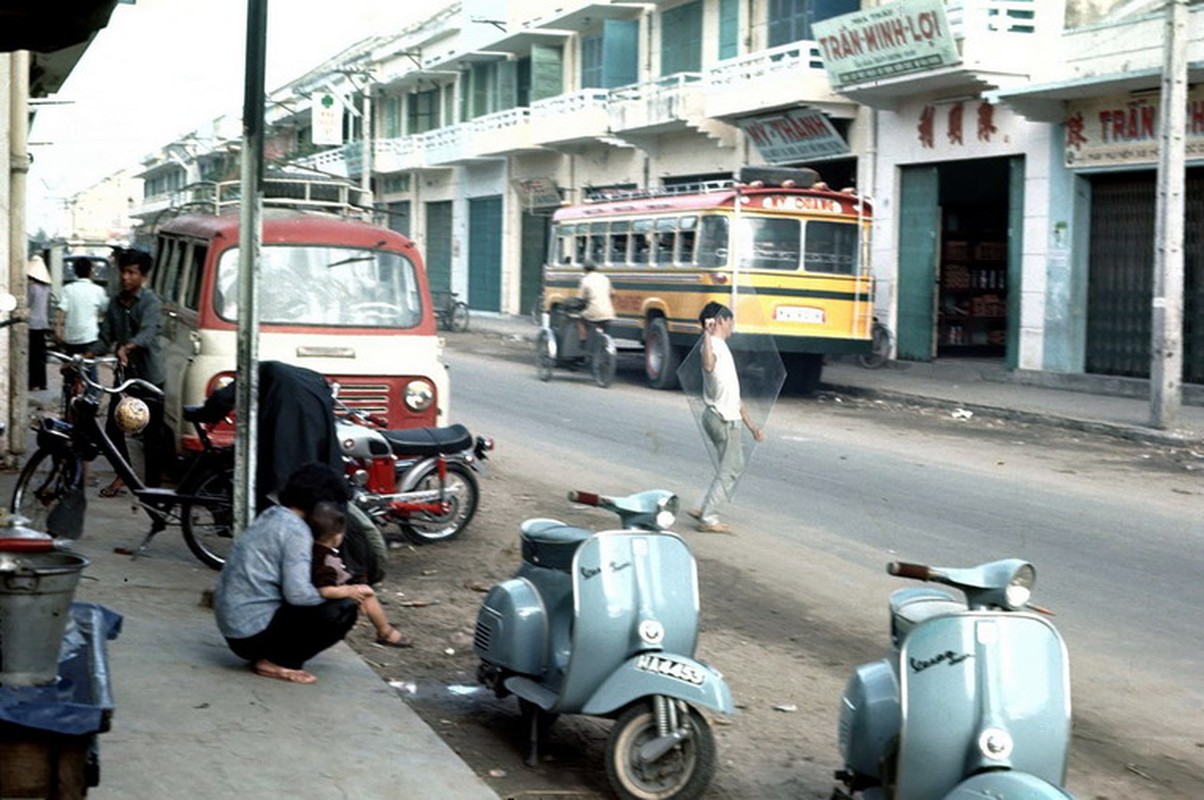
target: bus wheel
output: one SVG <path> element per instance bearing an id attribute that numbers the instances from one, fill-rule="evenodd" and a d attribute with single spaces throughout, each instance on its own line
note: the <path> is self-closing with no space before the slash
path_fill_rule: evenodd
<path id="1" fill-rule="evenodd" d="M 678 385 L 677 370 L 680 360 L 680 352 L 671 342 L 667 325 L 663 317 L 655 317 L 648 323 L 644 337 L 646 377 L 651 388 L 664 390 L 675 389 Z"/>
<path id="2" fill-rule="evenodd" d="M 821 379 L 823 364 L 823 354 L 805 353 L 797 353 L 785 356 L 786 377 L 782 389 L 789 394 L 800 395 L 812 394 L 818 387 Z"/>

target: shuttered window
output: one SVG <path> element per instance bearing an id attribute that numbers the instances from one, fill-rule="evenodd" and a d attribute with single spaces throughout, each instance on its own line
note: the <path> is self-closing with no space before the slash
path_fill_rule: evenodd
<path id="1" fill-rule="evenodd" d="M 581 88 L 613 88 L 638 83 L 638 38 L 639 25 L 637 20 L 604 20 L 601 33 L 584 36 L 581 41 Z"/>
<path id="2" fill-rule="evenodd" d="M 739 30 L 739 14 L 740 0 L 719 0 L 719 25 L 718 58 L 722 60 L 738 56 Z"/>
<path id="3" fill-rule="evenodd" d="M 701 70 L 702 12 L 702 0 L 695 1 L 664 11 L 661 16 L 661 75 L 666 76 L 683 72 L 697 72 Z"/>

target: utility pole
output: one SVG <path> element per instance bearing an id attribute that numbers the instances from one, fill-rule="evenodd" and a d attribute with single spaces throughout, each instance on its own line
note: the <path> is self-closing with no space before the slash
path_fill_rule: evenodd
<path id="1" fill-rule="evenodd" d="M 258 343 L 259 321 L 257 270 L 262 249 L 262 188 L 265 102 L 264 93 L 267 13 L 267 0 L 248 0 L 240 197 L 239 272 L 238 281 L 239 303 L 237 336 L 235 506 L 234 530 L 239 533 L 251 523 L 255 510 L 256 444 L 258 440 Z"/>
<path id="2" fill-rule="evenodd" d="M 26 269 L 28 254 L 25 214 L 27 175 L 29 170 L 28 141 L 28 112 L 30 54 L 25 49 L 1 55 L 9 61 L 9 82 L 8 133 L 9 168 L 8 223 L 9 288 L 18 300 L 19 313 L 27 317 L 26 286 Z M 29 339 L 27 325 L 10 329 L 9 372 L 9 454 L 18 456 L 26 452 L 28 440 L 27 434 Z"/>
<path id="3" fill-rule="evenodd" d="M 1164 65 L 1161 86 L 1160 146 L 1157 173 L 1157 191 L 1150 378 L 1151 426 L 1160 429 L 1174 429 L 1180 425 L 1181 400 L 1184 269 L 1183 243 L 1185 232 L 1185 139 L 1187 88 L 1187 40 L 1188 0 L 1167 0 Z"/>

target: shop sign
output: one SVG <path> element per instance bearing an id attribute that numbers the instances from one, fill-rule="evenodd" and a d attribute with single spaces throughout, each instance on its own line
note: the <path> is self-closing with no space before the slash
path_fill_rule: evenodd
<path id="1" fill-rule="evenodd" d="M 926 149 L 935 149 L 946 141 L 952 147 L 964 147 L 971 136 L 979 143 L 990 144 L 999 131 L 996 122 L 996 107 L 983 100 L 970 101 L 959 101 L 939 106 L 930 104 L 923 107 L 916 124 L 916 136 L 921 146 Z M 967 131 L 972 126 L 972 131 Z"/>
<path id="2" fill-rule="evenodd" d="M 311 114 L 312 144 L 317 145 L 337 146 L 343 144 L 343 107 L 341 102 L 332 94 L 326 92 L 315 95 L 312 100 Z"/>
<path id="3" fill-rule="evenodd" d="M 1156 164 L 1159 156 L 1160 134 L 1160 96 L 1155 94 L 1144 97 L 1125 95 L 1070 102 L 1065 127 L 1065 165 L 1071 168 L 1106 167 Z M 1188 94 L 1185 133 L 1186 159 L 1191 160 L 1204 159 L 1204 87 L 1190 87 Z"/>
<path id="4" fill-rule="evenodd" d="M 763 158 L 770 164 L 784 164 L 805 161 L 810 161 L 846 155 L 850 152 L 848 145 L 831 124 L 826 115 L 816 109 L 794 109 L 778 113 L 738 119 L 736 123 L 752 141 Z"/>
<path id="5" fill-rule="evenodd" d="M 957 46 L 948 24 L 943 0 L 900 0 L 889 4 L 813 23 L 813 32 L 822 52 L 826 71 L 834 90 L 862 83 L 950 66 L 960 62 Z"/>
<path id="6" fill-rule="evenodd" d="M 534 177 L 536 178 L 514 179 L 513 185 L 523 205 L 528 208 L 552 207 L 561 205 L 562 197 L 558 186 L 554 180 L 548 177 Z"/>

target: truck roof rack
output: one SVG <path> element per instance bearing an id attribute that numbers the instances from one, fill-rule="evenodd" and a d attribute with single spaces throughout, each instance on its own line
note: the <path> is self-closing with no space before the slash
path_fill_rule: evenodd
<path id="1" fill-rule="evenodd" d="M 289 175 L 266 176 L 261 184 L 264 207 L 284 208 L 327 212 L 349 217 L 364 217 L 372 215 L 373 209 L 361 203 L 362 189 L 344 181 Z M 236 209 L 241 203 L 241 181 L 206 181 L 187 185 L 173 193 L 171 206 L 180 211 L 196 213 L 221 214 Z"/>

